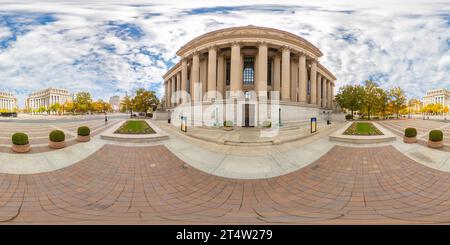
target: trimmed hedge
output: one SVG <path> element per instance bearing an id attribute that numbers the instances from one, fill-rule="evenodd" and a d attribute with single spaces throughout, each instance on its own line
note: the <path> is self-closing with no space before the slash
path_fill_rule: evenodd
<path id="1" fill-rule="evenodd" d="M 224 125 L 223 123 L 224 127 L 232 127 L 233 126 L 233 122 L 229 120 L 224 121 Z"/>
<path id="2" fill-rule="evenodd" d="M 65 135 L 63 131 L 59 130 L 56 130 L 52 131 L 49 135 L 49 137 L 50 141 L 55 142 L 61 142 L 65 141 Z"/>
<path id="3" fill-rule="evenodd" d="M 432 141 L 439 141 L 443 140 L 443 132 L 440 130 L 431 130 L 429 134 L 429 140 Z"/>
<path id="4" fill-rule="evenodd" d="M 82 126 L 77 129 L 77 134 L 80 136 L 89 136 L 90 134 L 90 130 L 89 128 L 85 126 Z"/>
<path id="5" fill-rule="evenodd" d="M 417 135 L 417 130 L 414 128 L 406 128 L 405 131 L 404 135 L 407 137 L 416 137 Z"/>
<path id="6" fill-rule="evenodd" d="M 27 134 L 19 132 L 12 135 L 12 143 L 15 145 L 25 145 L 29 144 L 29 142 Z"/>
<path id="7" fill-rule="evenodd" d="M 267 128 L 271 128 L 272 124 L 272 122 L 270 121 L 264 121 L 262 125 L 263 127 Z"/>

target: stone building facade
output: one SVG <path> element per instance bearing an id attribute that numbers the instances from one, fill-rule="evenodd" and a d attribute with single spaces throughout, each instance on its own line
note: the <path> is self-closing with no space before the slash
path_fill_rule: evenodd
<path id="1" fill-rule="evenodd" d="M 14 95 L 14 94 L 7 92 L 0 92 L 0 111 L 4 111 L 11 112 L 17 109 L 18 105 L 17 104 L 17 99 Z"/>
<path id="2" fill-rule="evenodd" d="M 235 109 L 232 113 L 236 115 L 236 110 L 242 112 L 242 126 L 254 126 L 261 125 L 262 121 L 259 114 L 259 109 L 246 101 L 256 101 L 257 106 L 277 99 L 281 109 L 279 116 L 285 121 L 305 121 L 312 117 L 318 117 L 321 113 L 330 112 L 332 107 L 336 77 L 319 62 L 319 58 L 323 55 L 319 49 L 303 38 L 288 32 L 270 28 L 251 26 L 243 26 L 223 29 L 207 33 L 196 38 L 184 45 L 177 51 L 180 61 L 163 76 L 165 88 L 164 106 L 169 109 L 187 102 L 209 104 L 213 103 L 217 104 L 232 99 L 243 101 L 243 107 Z M 223 116 L 227 118 L 227 112 L 222 112 Z M 189 94 L 190 98 L 186 98 L 185 94 Z"/>
<path id="3" fill-rule="evenodd" d="M 46 89 L 34 92 L 30 94 L 26 101 L 26 109 L 32 112 L 35 112 L 41 108 L 41 107 L 48 108 L 57 103 L 63 105 L 64 103 L 72 101 L 72 97 L 68 90 L 64 89 L 56 88 L 51 88 L 51 87 Z"/>

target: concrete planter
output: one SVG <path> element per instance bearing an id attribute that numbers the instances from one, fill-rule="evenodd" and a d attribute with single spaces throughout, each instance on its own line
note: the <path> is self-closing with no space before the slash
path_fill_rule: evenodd
<path id="1" fill-rule="evenodd" d="M 11 149 L 15 152 L 18 153 L 25 153 L 30 151 L 30 148 L 31 150 L 30 144 L 22 145 L 17 145 L 13 144 Z"/>
<path id="2" fill-rule="evenodd" d="M 49 147 L 55 149 L 60 149 L 65 147 L 66 146 L 65 141 L 59 142 L 57 142 L 49 141 Z"/>
<path id="3" fill-rule="evenodd" d="M 80 142 L 86 142 L 90 141 L 90 135 L 84 136 L 82 136 L 78 135 L 77 137 L 77 141 Z"/>
<path id="4" fill-rule="evenodd" d="M 443 140 L 439 141 L 434 141 L 428 140 L 428 147 L 433 148 L 441 148 L 445 145 L 444 144 Z"/>
<path id="5" fill-rule="evenodd" d="M 224 127 L 224 130 L 227 131 L 232 131 L 233 129 L 233 127 Z"/>
<path id="6" fill-rule="evenodd" d="M 407 137 L 405 135 L 403 139 L 404 143 L 415 143 L 417 142 L 417 138 L 415 137 Z"/>

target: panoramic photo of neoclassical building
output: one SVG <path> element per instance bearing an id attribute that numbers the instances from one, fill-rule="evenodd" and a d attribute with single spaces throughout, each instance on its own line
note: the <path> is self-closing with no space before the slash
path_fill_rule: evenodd
<path id="1" fill-rule="evenodd" d="M 180 48 L 176 54 L 180 57 L 180 61 L 163 76 L 165 88 L 165 108 L 171 109 L 183 102 L 179 92 L 184 91 L 191 95 L 191 101 L 207 103 L 220 101 L 231 96 L 240 97 L 248 101 L 271 101 L 274 91 L 279 92 L 279 104 L 281 109 L 279 115 L 283 121 L 305 121 L 312 117 L 317 117 L 330 112 L 333 105 L 333 100 L 336 77 L 320 63 L 319 59 L 323 54 L 316 46 L 301 37 L 285 31 L 270 28 L 251 26 L 234 27 L 213 31 L 200 36 L 192 40 Z M 243 114 L 235 117 L 241 119 L 241 126 L 256 126 L 262 123 L 259 119 L 257 104 L 244 102 L 242 108 L 235 109 Z M 197 81 L 201 86 L 201 91 L 195 91 Z"/>

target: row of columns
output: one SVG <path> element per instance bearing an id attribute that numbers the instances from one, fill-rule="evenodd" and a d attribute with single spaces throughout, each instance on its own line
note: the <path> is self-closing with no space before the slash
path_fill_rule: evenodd
<path id="1" fill-rule="evenodd" d="M 30 109 L 38 109 L 43 106 L 46 107 L 52 106 L 53 105 L 57 103 L 61 104 L 64 102 L 61 100 L 61 96 L 57 95 L 51 95 L 46 97 L 40 98 L 30 98 L 29 101 L 29 105 Z"/>
<path id="2" fill-rule="evenodd" d="M 281 58 L 277 55 L 273 59 L 274 64 L 272 72 L 274 73 L 272 90 L 281 92 L 281 100 L 308 103 L 307 98 L 307 71 L 306 54 L 300 53 L 298 63 L 298 84 L 293 84 L 294 80 L 291 77 L 291 50 L 287 47 L 282 47 Z M 319 73 L 316 60 L 312 60 L 310 70 L 310 104 L 315 104 L 321 107 L 332 108 L 332 103 L 334 84 L 328 79 Z M 208 48 L 208 60 L 213 62 L 208 62 L 207 71 L 207 83 L 208 91 L 217 91 L 222 92 L 224 76 L 224 57 L 218 57 L 216 46 Z M 230 71 L 230 92 L 242 91 L 243 81 L 242 77 L 243 63 L 241 55 L 241 45 L 235 41 L 231 46 Z M 266 43 L 260 43 L 258 46 L 257 58 L 255 64 L 258 68 L 255 72 L 255 80 L 254 89 L 258 92 L 264 92 L 259 95 L 264 96 L 267 91 L 268 47 Z M 166 80 L 165 92 L 166 98 L 166 107 L 171 107 L 175 104 L 170 100 L 177 90 L 186 91 L 187 87 L 186 85 L 188 78 L 188 67 L 186 58 L 181 60 L 181 71 Z M 191 81 L 196 82 L 200 82 L 200 58 L 198 52 L 194 52 L 192 56 L 191 69 Z M 199 100 L 200 91 L 195 91 L 195 86 L 190 86 L 189 92 L 193 101 Z M 218 96 L 213 93 L 208 93 L 208 100 L 214 99 Z M 182 98 L 175 98 L 174 101 L 178 101 Z"/>
<path id="3" fill-rule="evenodd" d="M 14 99 L 4 98 L 0 98 L 0 109 L 12 110 L 16 107 L 16 103 Z"/>

